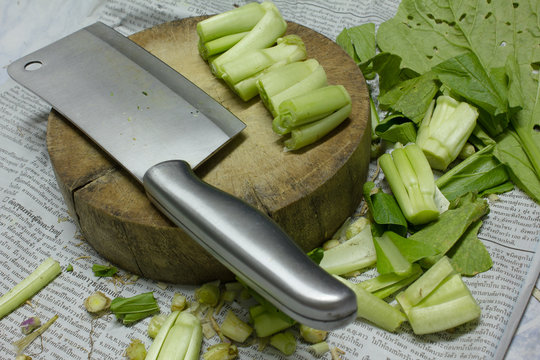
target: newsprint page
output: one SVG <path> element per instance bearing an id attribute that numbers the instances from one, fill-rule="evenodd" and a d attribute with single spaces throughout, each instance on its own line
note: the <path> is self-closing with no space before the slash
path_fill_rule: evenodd
<path id="1" fill-rule="evenodd" d="M 57 314 L 60 318 L 25 351 L 34 359 L 122 359 L 131 339 L 139 339 L 149 348 L 151 341 L 146 332 L 149 317 L 129 327 L 123 325 L 111 315 L 93 320 L 83 306 L 84 298 L 99 290 L 111 298 L 132 296 L 152 290 L 162 310 L 167 313 L 174 293 L 181 292 L 193 298 L 193 287 L 159 283 L 148 279 L 131 277 L 120 269 L 128 281 L 116 282 L 94 276 L 91 265 L 108 263 L 85 242 L 68 212 L 55 180 L 45 143 L 49 105 L 8 78 L 5 68 L 12 61 L 96 21 L 101 21 L 127 36 L 158 24 L 186 17 L 218 13 L 246 3 L 242 1 L 163 0 L 159 1 L 140 0 L 44 1 L 1 1 L 0 18 L 1 33 L 0 108 L 0 293 L 4 294 L 24 278 L 46 258 L 51 257 L 59 261 L 64 271 L 33 298 L 0 321 L 0 359 L 15 359 L 13 342 L 23 337 L 19 326 L 25 318 L 38 315 L 44 322 Z M 485 219 L 479 235 L 493 258 L 493 269 L 465 280 L 483 310 L 480 319 L 451 331 L 416 337 L 406 324 L 396 333 L 389 333 L 361 320 L 329 334 L 327 340 L 331 348 L 339 348 L 339 359 L 467 359 L 538 358 L 538 318 L 523 316 L 527 306 L 538 309 L 537 300 L 531 296 L 536 284 L 540 267 L 538 248 L 540 237 L 540 206 L 519 190 L 514 190 L 489 203 L 491 212 Z M 372 22 L 377 25 L 393 16 L 399 4 L 398 0 L 341 0 L 329 2 L 320 0 L 275 0 L 285 19 L 311 28 L 334 40 L 343 28 Z M 271 346 L 260 349 L 256 345 L 240 347 L 239 359 L 313 359 L 307 344 L 299 340 L 296 352 L 287 358 Z M 215 317 L 218 324 L 227 310 L 232 309 L 243 319 L 247 319 L 246 310 L 235 302 L 226 304 Z M 220 340 L 215 336 L 204 340 L 202 351 Z M 370 177 L 375 171 L 375 164 L 371 164 Z M 331 359 L 330 352 L 320 358 Z M 65 271 L 69 263 L 74 271 Z M 514 338 L 514 345 L 506 352 Z"/>

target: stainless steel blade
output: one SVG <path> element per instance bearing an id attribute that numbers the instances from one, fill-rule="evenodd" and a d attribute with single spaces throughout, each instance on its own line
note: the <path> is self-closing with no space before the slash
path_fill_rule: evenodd
<path id="1" fill-rule="evenodd" d="M 145 172 L 153 165 L 170 159 L 181 159 L 186 161 L 194 168 L 217 150 L 231 138 L 245 128 L 245 124 L 194 84 L 136 44 L 106 25 L 98 22 L 12 63 L 8 68 L 9 75 L 21 84 L 35 92 L 65 116 L 137 178 L 141 182 Z"/>

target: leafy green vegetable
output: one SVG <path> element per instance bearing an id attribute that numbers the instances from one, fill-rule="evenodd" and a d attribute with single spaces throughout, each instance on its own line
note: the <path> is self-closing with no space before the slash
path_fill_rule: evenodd
<path id="1" fill-rule="evenodd" d="M 119 297 L 112 300 L 110 307 L 111 312 L 115 314 L 118 319 L 122 320 L 123 324 L 128 325 L 145 318 L 160 311 L 159 307 L 153 295 L 153 292 L 147 292 L 127 298 Z"/>
<path id="2" fill-rule="evenodd" d="M 436 184 L 447 199 L 451 201 L 469 192 L 481 193 L 485 190 L 489 189 L 506 182 L 509 178 L 506 167 L 497 160 L 493 155 L 494 145 L 490 145 L 472 155 L 448 171 L 436 180 Z"/>
<path id="3" fill-rule="evenodd" d="M 381 228 L 376 230 L 376 234 L 382 234 L 385 230 L 390 230 L 402 235 L 405 235 L 407 231 L 407 222 L 395 199 L 392 195 L 384 193 L 381 189 L 377 188 L 373 182 L 369 181 L 364 183 L 363 190 L 363 194 L 376 227 Z"/>
<path id="4" fill-rule="evenodd" d="M 472 224 L 489 212 L 489 207 L 486 200 L 478 198 L 473 194 L 470 193 L 455 200 L 452 205 L 453 207 L 445 212 L 435 221 L 410 236 L 409 239 L 420 241 L 435 247 L 438 251 L 438 255 L 428 257 L 421 260 L 422 267 L 430 267 L 452 248 Z"/>
<path id="5" fill-rule="evenodd" d="M 258 337 L 264 337 L 269 336 L 293 326 L 297 322 L 276 308 L 270 308 L 261 304 L 251 307 L 249 310 L 251 321 Z"/>
<path id="6" fill-rule="evenodd" d="M 343 31 L 337 36 L 336 41 L 358 64 L 363 74 L 366 79 L 372 79 L 375 75 L 371 67 L 370 59 L 375 56 L 376 50 L 375 25 L 372 23 L 368 23 L 357 26 L 343 29 Z"/>
<path id="7" fill-rule="evenodd" d="M 403 255 L 385 232 L 382 236 L 373 238 L 377 257 L 377 270 L 379 274 L 383 274 L 394 273 L 398 275 L 405 276 L 412 274 L 412 265 Z"/>
<path id="8" fill-rule="evenodd" d="M 311 259 L 317 264 L 321 264 L 320 263 L 324 255 L 324 251 L 323 248 L 319 247 L 316 248 L 312 250 L 307 253 L 307 256 Z"/>
<path id="9" fill-rule="evenodd" d="M 507 166 L 511 178 L 517 185 L 521 189 L 540 204 L 540 180 L 531 164 L 527 155 L 522 146 L 516 133 L 512 131 L 507 131 L 497 138 L 497 144 L 493 152 L 497 159 Z"/>
<path id="10" fill-rule="evenodd" d="M 481 272 L 489 270 L 493 264 L 491 258 L 484 245 L 477 237 L 478 232 L 483 222 L 478 221 L 469 228 L 459 241 L 447 254 L 451 261 L 454 268 L 462 275 L 469 276 L 473 276 Z"/>
<path id="11" fill-rule="evenodd" d="M 383 108 L 389 108 L 396 112 L 400 113 L 412 120 L 413 122 L 418 123 L 422 120 L 429 107 L 432 100 L 439 90 L 439 85 L 434 74 L 429 72 L 420 76 L 400 82 L 378 98 L 379 102 Z"/>
<path id="12" fill-rule="evenodd" d="M 493 136 L 505 131 L 504 139 L 508 140 L 508 133 L 512 127 L 517 135 L 517 144 L 523 149 L 515 159 L 511 159 L 512 153 L 503 148 L 495 152 L 500 161 L 511 168 L 512 179 L 536 201 L 540 201 L 540 194 L 538 186 L 540 174 L 540 98 L 538 35 L 540 30 L 538 19 L 538 3 L 533 1 L 494 1 L 466 2 L 422 0 L 403 0 L 394 18 L 382 24 L 377 33 L 377 43 L 382 52 L 390 53 L 401 59 L 401 74 L 407 69 L 421 75 L 434 73 L 449 91 L 460 95 L 480 108 L 479 121 L 488 133 Z M 385 78 L 385 73 L 378 73 L 381 78 Z M 513 141 L 504 145 L 511 148 Z M 425 105 L 421 102 L 419 109 Z"/>
<path id="13" fill-rule="evenodd" d="M 102 277 L 111 277 L 117 273 L 118 269 L 114 266 L 110 265 L 105 265 L 95 264 L 92 266 L 92 270 L 95 276 Z"/>
<path id="14" fill-rule="evenodd" d="M 388 230 L 385 234 L 390 239 L 407 261 L 413 263 L 424 258 L 437 254 L 437 250 L 431 244 L 424 242 L 416 240 L 410 237 L 406 238 Z"/>
<path id="15" fill-rule="evenodd" d="M 416 138 L 416 129 L 414 123 L 407 118 L 399 114 L 394 114 L 386 117 L 383 121 L 376 125 L 375 130 L 375 135 L 383 139 L 392 143 L 399 143 L 406 144 L 410 142 L 415 142 Z"/>

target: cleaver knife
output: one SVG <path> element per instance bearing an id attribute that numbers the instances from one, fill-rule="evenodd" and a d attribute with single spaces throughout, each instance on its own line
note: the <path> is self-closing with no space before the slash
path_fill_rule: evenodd
<path id="1" fill-rule="evenodd" d="M 245 128 L 245 124 L 193 83 L 141 47 L 103 23 L 97 22 L 17 60 L 8 66 L 8 74 L 16 81 L 36 94 L 51 105 L 97 144 L 142 184 L 147 195 L 154 205 L 251 288 L 294 320 L 317 329 L 329 330 L 345 326 L 356 318 L 357 304 L 354 292 L 314 263 L 271 218 L 244 202 L 200 180 L 192 170 Z"/>

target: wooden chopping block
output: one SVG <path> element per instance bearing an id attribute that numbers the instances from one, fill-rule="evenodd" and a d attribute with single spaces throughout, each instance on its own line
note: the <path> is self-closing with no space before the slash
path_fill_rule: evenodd
<path id="1" fill-rule="evenodd" d="M 247 124 L 246 129 L 210 159 L 197 168 L 196 173 L 205 181 L 253 205 L 274 219 L 305 251 L 309 251 L 331 236 L 359 205 L 370 159 L 370 116 L 367 85 L 358 67 L 337 44 L 320 34 L 303 26 L 289 22 L 287 33 L 299 35 L 305 42 L 309 57 L 318 60 L 326 71 L 329 84 L 343 84 L 352 97 L 352 112 L 349 118 L 330 134 L 315 144 L 296 152 L 284 152 L 282 139 L 271 130 L 272 118 L 258 97 L 244 103 L 221 81 L 213 77 L 208 66 L 198 54 L 196 24 L 206 17 L 194 17 L 166 23 L 132 35 L 131 39 L 181 73 L 217 100 Z M 49 116 L 47 135 L 47 145 L 52 165 L 62 194 L 85 239 L 101 255 L 124 270 L 153 279 L 173 283 L 196 284 L 217 279 L 226 280 L 233 279 L 233 275 L 185 233 L 161 214 L 147 199 L 142 186 L 58 113 L 52 110 Z"/>

